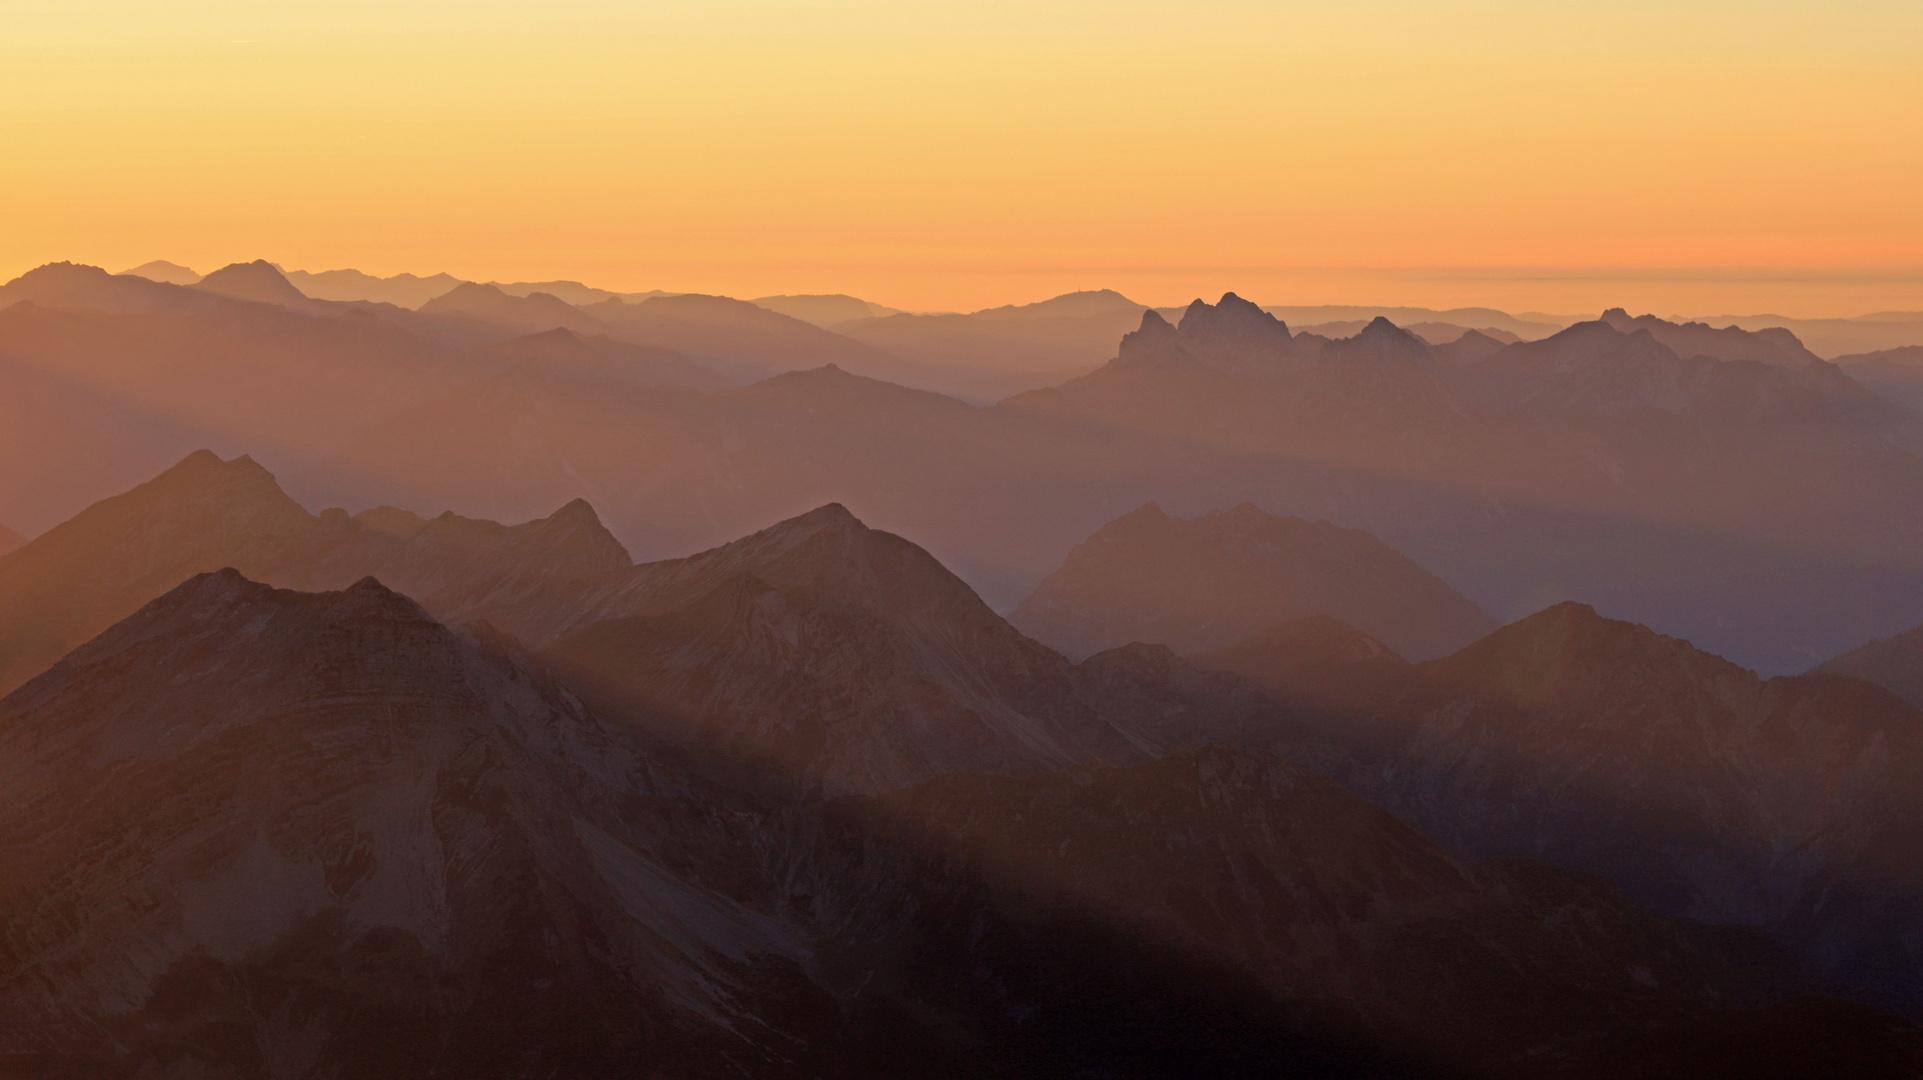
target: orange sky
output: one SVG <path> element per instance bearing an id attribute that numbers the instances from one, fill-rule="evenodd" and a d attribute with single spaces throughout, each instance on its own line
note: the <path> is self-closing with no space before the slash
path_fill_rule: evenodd
<path id="1" fill-rule="evenodd" d="M 1233 289 L 1267 303 L 1396 303 L 1580 312 L 1615 303 L 1666 313 L 1851 314 L 1923 304 L 1923 3 L 1456 3 L 1349 0 L 1217 3 L 710 0 L 706 3 L 300 0 L 10 0 L 0 53 L 0 277 L 61 257 L 120 269 L 157 257 L 204 269 L 258 256 L 310 271 L 337 267 L 731 293 L 846 291 L 901 308 L 963 309 L 1106 285 L 1157 304 Z"/>

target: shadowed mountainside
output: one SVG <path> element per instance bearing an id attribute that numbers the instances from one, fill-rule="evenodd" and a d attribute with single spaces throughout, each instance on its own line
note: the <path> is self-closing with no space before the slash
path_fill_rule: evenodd
<path id="1" fill-rule="evenodd" d="M 1072 1066 L 1146 1080 L 1198 1062 L 1212 1075 L 1447 1075 L 1456 1068 L 1547 1076 L 1533 1061 L 1583 1062 L 1630 1039 L 1799 992 L 1800 978 L 1762 945 L 1646 916 L 1595 880 L 1517 861 L 1465 871 L 1403 824 L 1320 778 L 1264 755 L 1214 748 L 1135 767 L 1013 779 L 958 775 L 892 795 L 764 811 L 677 771 L 622 725 L 598 720 L 514 646 L 484 630 L 450 631 L 371 579 L 336 593 L 285 593 L 223 571 L 190 579 L 0 702 L 0 848 L 10 869 L 0 894 L 7 925 L 0 1025 L 9 1053 L 34 1067 L 187 1076 L 410 1076 L 432 1067 L 471 1076 L 591 1076 L 640 1068 L 688 1076 L 1038 1076 Z"/>
<path id="2" fill-rule="evenodd" d="M 1876 685 L 1830 674 L 1765 679 L 1683 642 L 1566 602 L 1511 625 L 1448 658 L 1399 670 L 1368 649 L 1350 649 L 1346 675 L 1341 650 L 1326 647 L 1338 634 L 1281 633 L 1195 660 L 1245 674 L 1279 698 L 1319 709 L 1318 735 L 1289 751 L 1411 822 L 1466 859 L 1527 856 L 1603 875 L 1657 912 L 1760 927 L 1792 947 L 1816 970 L 1881 1005 L 1915 1011 L 1923 1001 L 1918 931 L 1923 923 L 1923 795 L 1914 781 L 1923 764 L 1923 714 Z"/>

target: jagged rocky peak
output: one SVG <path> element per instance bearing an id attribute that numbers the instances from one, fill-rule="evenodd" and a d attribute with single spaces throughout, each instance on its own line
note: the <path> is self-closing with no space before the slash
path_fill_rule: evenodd
<path id="1" fill-rule="evenodd" d="M 1213 307 L 1197 299 L 1185 310 L 1179 329 L 1184 338 L 1202 349 L 1248 354 L 1273 354 L 1287 352 L 1292 338 L 1285 323 L 1251 302 L 1228 291 Z"/>
<path id="2" fill-rule="evenodd" d="M 1153 363 L 1185 358 L 1214 368 L 1248 372 L 1263 372 L 1291 353 L 1292 338 L 1286 325 L 1254 304 L 1230 292 L 1213 306 L 1197 298 L 1184 312 L 1178 328 L 1153 310 L 1145 311 L 1140 328 L 1124 337 L 1118 357 L 1124 363 Z"/>
<path id="3" fill-rule="evenodd" d="M 1750 331 L 1734 325 L 1718 328 L 1699 322 L 1674 322 L 1649 314 L 1632 317 L 1621 306 L 1604 311 L 1598 321 L 1624 333 L 1646 331 L 1680 357 L 1708 356 L 1722 361 L 1749 361 L 1791 369 L 1802 369 L 1822 362 L 1790 331 L 1781 327 Z"/>

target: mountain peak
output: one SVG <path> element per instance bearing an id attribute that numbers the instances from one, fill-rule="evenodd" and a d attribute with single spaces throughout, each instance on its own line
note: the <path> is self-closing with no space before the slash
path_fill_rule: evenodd
<path id="1" fill-rule="evenodd" d="M 128 270 L 122 271 L 120 275 L 131 275 L 162 283 L 186 286 L 192 285 L 200 281 L 203 275 L 187 267 L 165 260 L 154 260 Z"/>
<path id="2" fill-rule="evenodd" d="M 272 304 L 285 307 L 304 308 L 311 306 L 311 301 L 290 282 L 275 265 L 263 259 L 245 263 L 234 263 L 208 274 L 192 287 L 202 291 L 240 300 Z"/>

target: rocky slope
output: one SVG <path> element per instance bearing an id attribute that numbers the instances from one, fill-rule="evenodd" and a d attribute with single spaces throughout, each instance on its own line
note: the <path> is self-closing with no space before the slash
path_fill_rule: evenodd
<path id="1" fill-rule="evenodd" d="M 1030 773 L 1068 765 L 1133 760 L 1141 751 L 1074 695 L 1074 671 L 1062 657 L 1016 632 L 929 554 L 899 537 L 868 528 L 838 505 L 830 505 L 714 550 L 682 560 L 645 564 L 605 579 L 577 609 L 575 628 L 543 651 L 543 656 L 606 710 L 635 719 L 670 740 L 748 759 L 762 769 L 830 795 L 887 791 L 955 771 Z"/>
<path id="2" fill-rule="evenodd" d="M 1270 515 L 1250 504 L 1186 521 L 1172 518 L 1152 502 L 1106 525 L 1081 544 L 1010 616 L 1015 626 L 1075 658 L 1134 641 L 1165 644 L 1182 654 L 1227 646 L 1277 622 L 1326 614 L 1355 625 L 1420 660 L 1450 653 L 1495 628 L 1495 622 L 1449 586 L 1364 531 Z"/>
<path id="3" fill-rule="evenodd" d="M 105 1068 L 145 1076 L 580 1076 L 644 1068 L 681 1075 L 790 1074 L 798 1046 L 777 1032 L 779 993 L 761 1001 L 763 982 L 793 981 L 804 953 L 773 921 L 702 880 L 727 816 L 687 783 L 618 739 L 494 639 L 455 634 L 371 579 L 334 594 L 283 593 L 226 571 L 194 578 L 87 645 L 0 704 L 0 849 L 10 870 L 0 888 L 0 1024 L 12 1052 L 67 1069 Z"/>
<path id="4" fill-rule="evenodd" d="M 1763 679 L 1725 660 L 1637 625 L 1605 619 L 1583 605 L 1561 604 L 1510 626 L 1446 659 L 1418 665 L 1387 686 L 1366 676 L 1375 658 L 1342 659 L 1323 649 L 1318 663 L 1285 662 L 1286 650 L 1272 650 L 1265 671 L 1256 649 L 1237 647 L 1256 682 L 1285 687 L 1306 672 L 1302 699 L 1351 683 L 1360 689 L 1345 712 L 1328 704 L 1314 738 L 1288 748 L 1466 858 L 1528 856 L 1606 876 L 1634 900 L 1659 912 L 1762 928 L 1795 949 L 1815 969 L 1867 999 L 1909 1011 L 1923 1006 L 1918 930 L 1923 922 L 1923 794 L 1913 780 L 1923 765 L 1923 714 L 1876 685 L 1832 674 Z"/>

